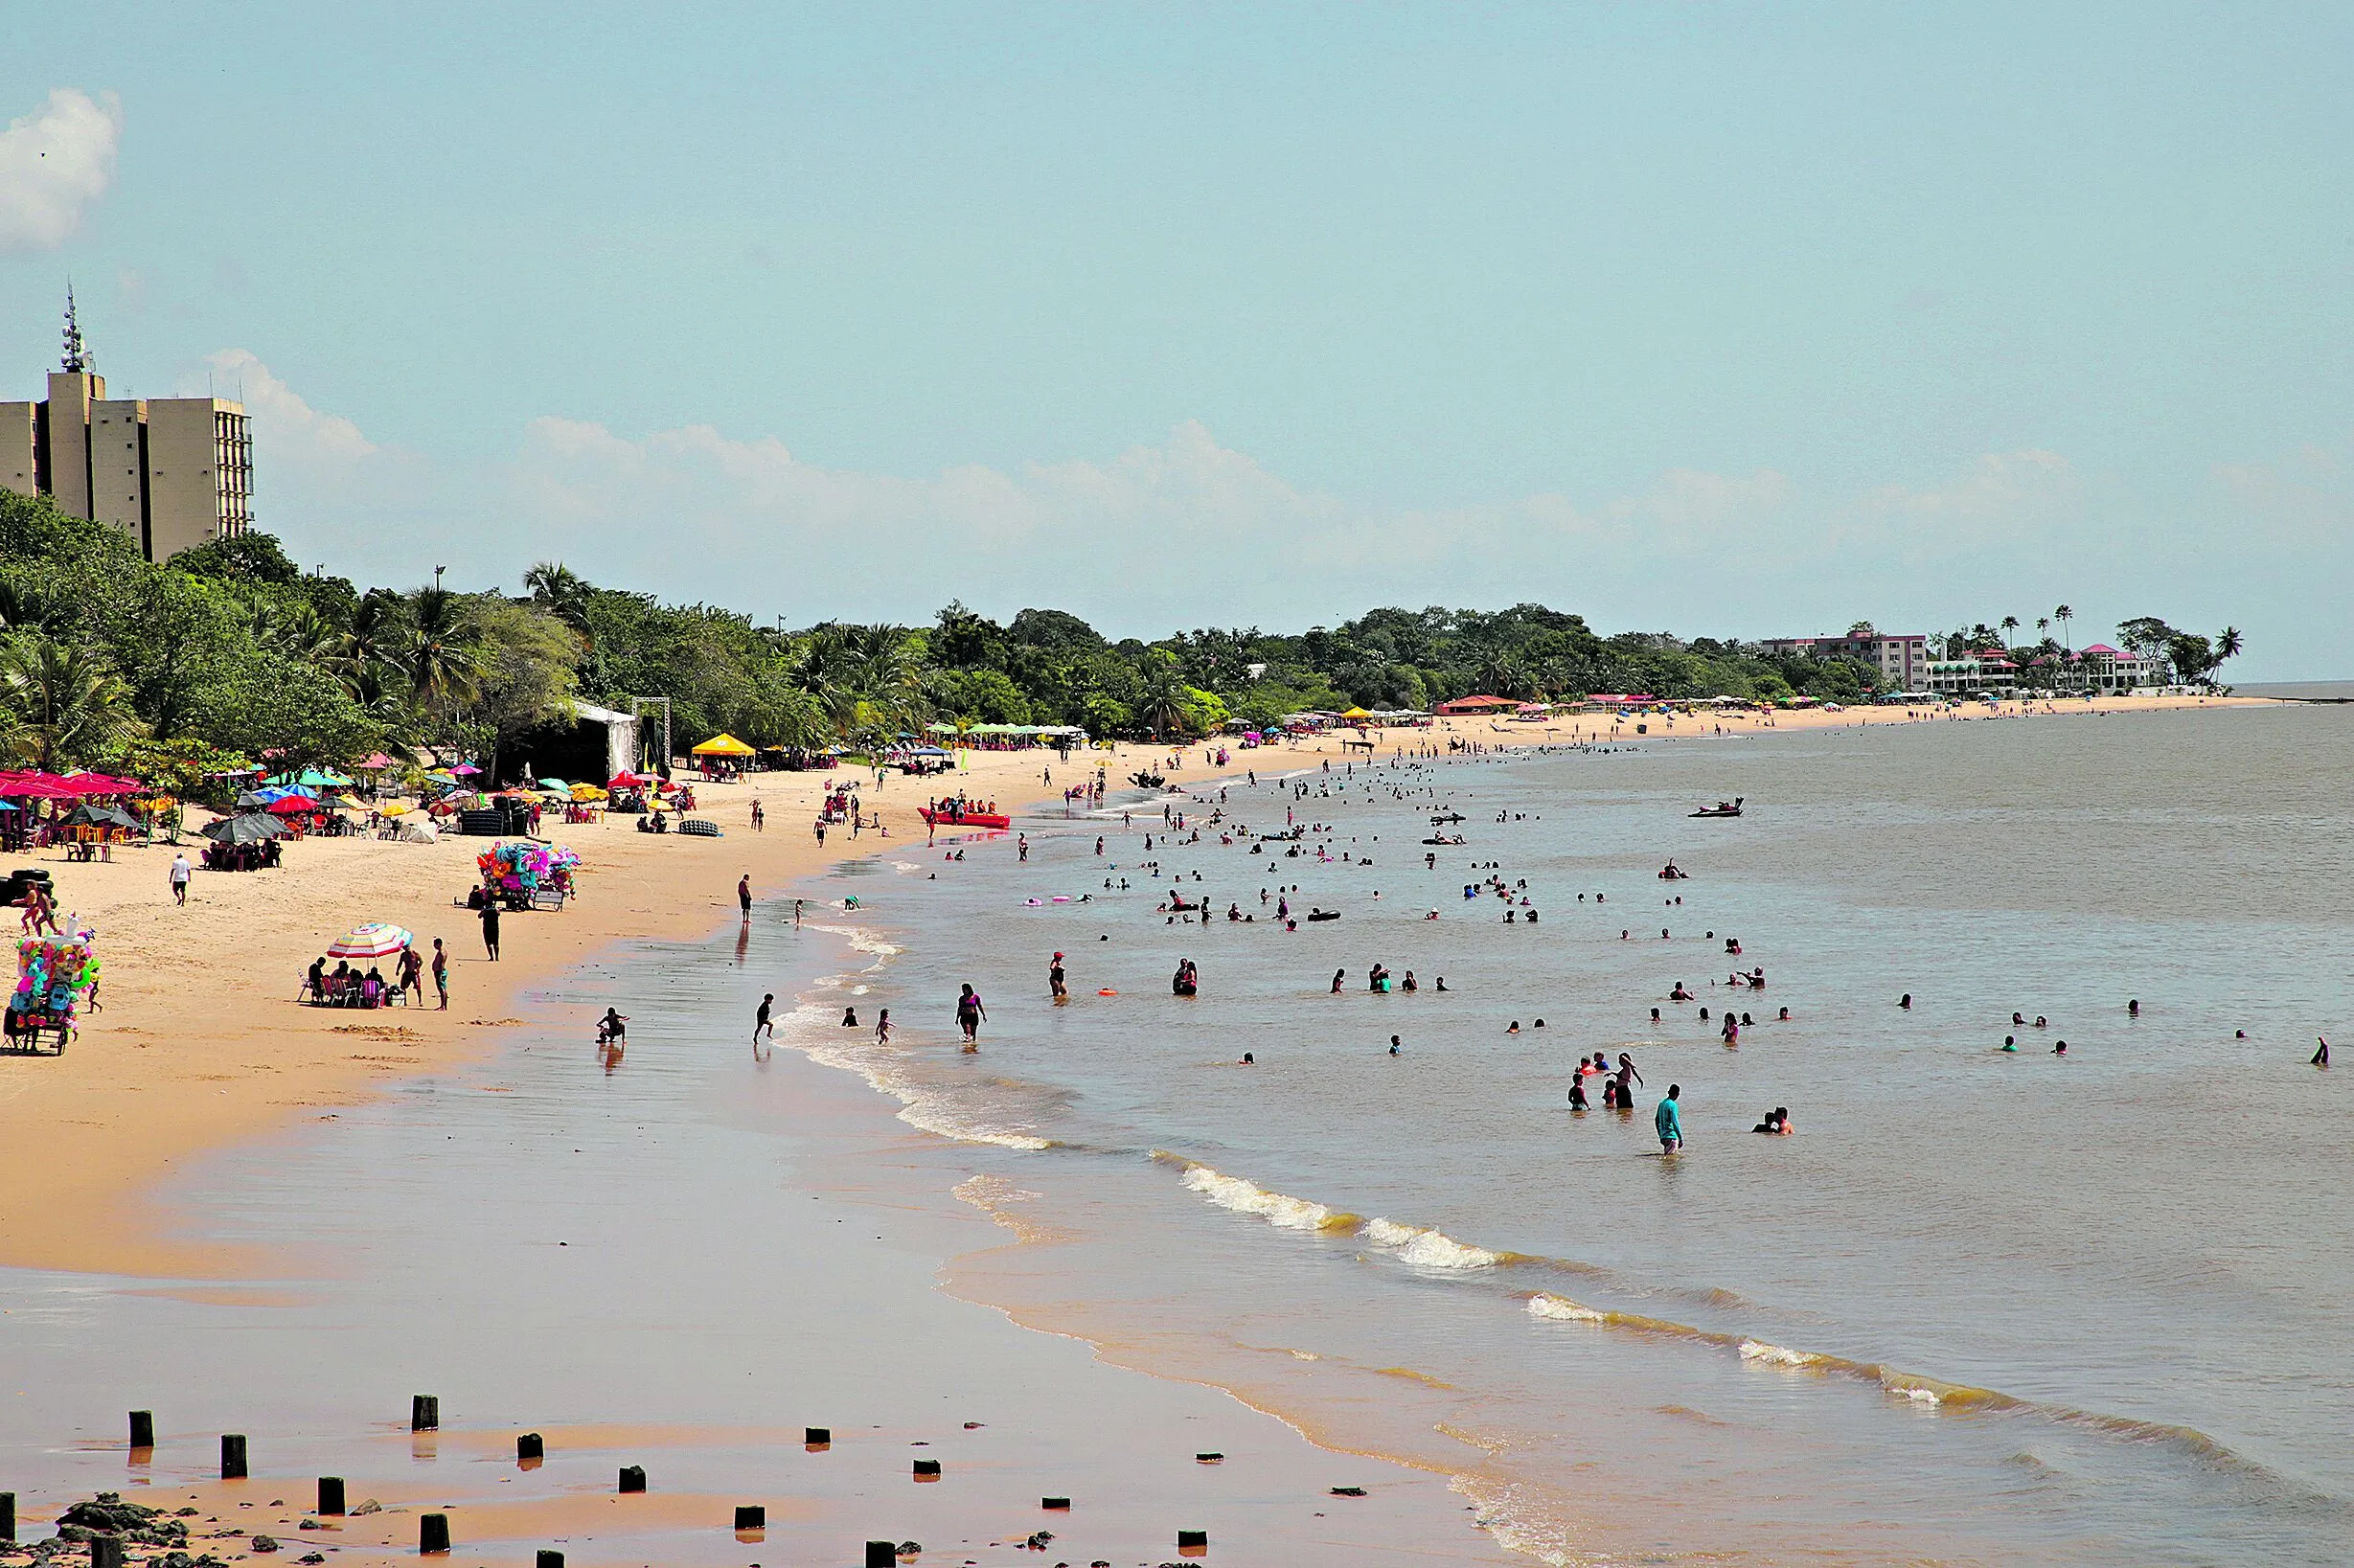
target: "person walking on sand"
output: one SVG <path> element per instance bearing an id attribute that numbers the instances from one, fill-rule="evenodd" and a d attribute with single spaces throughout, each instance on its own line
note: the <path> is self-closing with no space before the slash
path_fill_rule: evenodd
<path id="1" fill-rule="evenodd" d="M 766 993 L 756 1011 L 755 1027 L 752 1035 L 753 1042 L 757 1047 L 765 1034 L 773 1041 L 773 1029 L 771 1019 L 773 993 Z"/>
<path id="2" fill-rule="evenodd" d="M 483 941 L 489 960 L 494 962 L 499 959 L 499 931 L 500 912 L 498 903 L 495 898 L 486 899 L 480 913 Z"/>
<path id="3" fill-rule="evenodd" d="M 977 1049 L 977 1033 L 979 1025 L 987 1018 L 981 999 L 971 983 L 964 983 L 956 1008 L 956 1020 L 963 1034 L 967 1051 Z"/>
<path id="4" fill-rule="evenodd" d="M 436 984 L 439 996 L 439 1011 L 447 1011 L 449 998 L 447 956 L 442 939 L 436 938 L 433 942 L 433 956 L 430 963 L 430 969 Z"/>
<path id="5" fill-rule="evenodd" d="M 743 920 L 748 923 L 751 915 L 753 899 L 747 873 L 741 876 L 737 892 Z"/>
<path id="6" fill-rule="evenodd" d="M 176 905 L 185 906 L 193 867 L 183 852 L 175 855 L 169 872 L 170 884 Z"/>
<path id="7" fill-rule="evenodd" d="M 1662 1147 L 1662 1154 L 1672 1154 L 1680 1151 L 1683 1142 L 1679 1112 L 1680 1084 L 1671 1084 L 1666 1096 L 1660 1102 L 1655 1114 L 1655 1127 Z"/>

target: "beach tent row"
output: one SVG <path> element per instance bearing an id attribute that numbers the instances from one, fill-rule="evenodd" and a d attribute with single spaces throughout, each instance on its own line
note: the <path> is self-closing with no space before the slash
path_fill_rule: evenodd
<path id="1" fill-rule="evenodd" d="M 926 727 L 931 734 L 997 737 L 1016 737 L 1050 739 L 1065 737 L 1083 740 L 1087 737 L 1083 727 L 1072 725 L 1021 725 L 998 723 L 971 724 L 960 729 L 953 724 L 935 722 Z"/>

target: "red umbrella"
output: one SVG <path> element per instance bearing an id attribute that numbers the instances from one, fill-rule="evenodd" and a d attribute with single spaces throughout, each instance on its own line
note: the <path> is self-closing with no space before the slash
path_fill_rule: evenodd
<path id="1" fill-rule="evenodd" d="M 269 803 L 265 808 L 270 813 L 280 815 L 307 814 L 320 810 L 321 807 L 317 801 L 302 796 L 287 796 Z"/>
<path id="2" fill-rule="evenodd" d="M 83 792 L 69 785 L 58 776 L 35 772 L 25 772 L 0 776 L 0 795 L 19 799 L 38 799 L 55 800 L 79 799 Z"/>

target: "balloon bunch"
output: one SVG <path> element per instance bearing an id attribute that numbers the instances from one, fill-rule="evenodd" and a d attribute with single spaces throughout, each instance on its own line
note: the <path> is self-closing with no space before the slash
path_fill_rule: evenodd
<path id="1" fill-rule="evenodd" d="M 569 893 L 572 868 L 580 863 L 577 853 L 564 847 L 500 842 L 476 858 L 485 885 L 495 890 L 529 893 L 545 884 Z"/>
<path id="2" fill-rule="evenodd" d="M 100 961 L 95 950 L 93 931 L 79 928 L 66 935 L 28 938 L 19 943 L 19 977 L 7 1008 L 17 1014 L 37 1012 L 70 1022 L 100 975 Z"/>

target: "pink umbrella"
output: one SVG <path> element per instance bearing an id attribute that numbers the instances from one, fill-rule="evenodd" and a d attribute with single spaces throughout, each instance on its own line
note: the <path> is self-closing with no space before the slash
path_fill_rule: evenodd
<path id="1" fill-rule="evenodd" d="M 462 763 L 448 770 L 453 775 L 473 775 L 481 773 L 481 769 L 469 763 Z"/>

